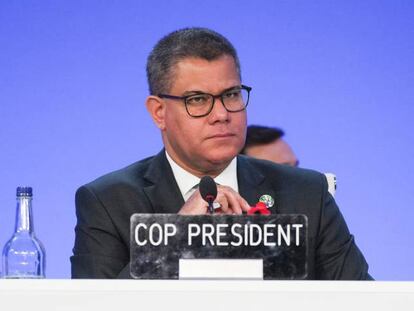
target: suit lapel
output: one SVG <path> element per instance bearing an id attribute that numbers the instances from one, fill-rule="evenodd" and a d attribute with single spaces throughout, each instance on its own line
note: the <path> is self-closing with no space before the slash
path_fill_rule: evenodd
<path id="1" fill-rule="evenodd" d="M 265 177 L 254 168 L 248 161 L 246 157 L 242 156 L 238 156 L 237 161 L 237 174 L 239 190 L 240 195 L 249 203 L 249 205 L 253 206 L 257 203 L 260 196 L 258 193 L 259 186 L 263 183 Z"/>
<path id="2" fill-rule="evenodd" d="M 274 214 L 279 212 L 280 201 L 280 197 L 278 189 L 275 189 L 275 182 L 271 183 L 269 179 L 267 178 L 252 165 L 248 157 L 244 156 L 238 156 L 238 162 L 237 172 L 238 176 L 239 192 L 242 197 L 248 202 L 250 206 L 255 206 L 259 200 L 262 195 L 266 194 L 271 196 L 275 201 L 274 206 L 270 208 L 271 213 Z M 277 176 L 272 176 L 271 180 L 274 181 L 277 179 Z"/>
<path id="3" fill-rule="evenodd" d="M 144 188 L 144 192 L 148 198 L 152 206 L 154 213 L 177 213 L 184 204 L 184 200 L 179 189 L 171 168 L 165 155 L 165 150 L 163 149 L 153 160 L 144 176 L 145 179 L 150 182 L 150 185 Z"/>

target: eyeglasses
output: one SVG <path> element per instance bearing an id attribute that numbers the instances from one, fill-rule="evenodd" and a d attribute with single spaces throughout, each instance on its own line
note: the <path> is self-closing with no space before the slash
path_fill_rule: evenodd
<path id="1" fill-rule="evenodd" d="M 196 92 L 193 94 L 185 96 L 176 96 L 165 94 L 158 94 L 158 97 L 175 100 L 183 100 L 188 114 L 193 117 L 203 117 L 208 115 L 212 110 L 214 106 L 216 97 L 220 99 L 225 109 L 229 112 L 239 112 L 245 110 L 249 102 L 250 92 L 252 88 L 241 84 L 240 86 L 232 87 L 217 95 L 213 95 L 208 93 Z"/>

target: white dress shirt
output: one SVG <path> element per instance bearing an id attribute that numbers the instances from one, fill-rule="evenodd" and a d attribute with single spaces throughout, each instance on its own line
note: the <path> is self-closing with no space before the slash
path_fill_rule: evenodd
<path id="1" fill-rule="evenodd" d="M 167 159 L 172 169 L 174 176 L 184 200 L 187 201 L 189 197 L 193 194 L 197 187 L 200 181 L 200 178 L 190 173 L 177 164 L 169 155 L 165 150 Z M 230 163 L 224 170 L 224 171 L 215 178 L 214 179 L 217 184 L 222 185 L 229 186 L 238 193 L 237 167 L 237 157 L 235 157 Z"/>

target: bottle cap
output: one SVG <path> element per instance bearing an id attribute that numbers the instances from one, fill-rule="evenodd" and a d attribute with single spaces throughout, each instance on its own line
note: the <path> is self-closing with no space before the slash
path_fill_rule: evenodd
<path id="1" fill-rule="evenodd" d="M 32 187 L 17 187 L 16 194 L 16 196 L 21 197 L 21 196 L 25 196 L 32 197 Z"/>

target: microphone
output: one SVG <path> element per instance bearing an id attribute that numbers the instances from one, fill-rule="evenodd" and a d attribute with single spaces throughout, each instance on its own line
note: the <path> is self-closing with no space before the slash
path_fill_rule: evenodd
<path id="1" fill-rule="evenodd" d="M 201 178 L 199 185 L 199 190 L 202 197 L 208 204 L 208 210 L 210 214 L 214 213 L 213 203 L 217 196 L 217 186 L 214 180 L 214 179 L 209 176 L 205 176 Z"/>

